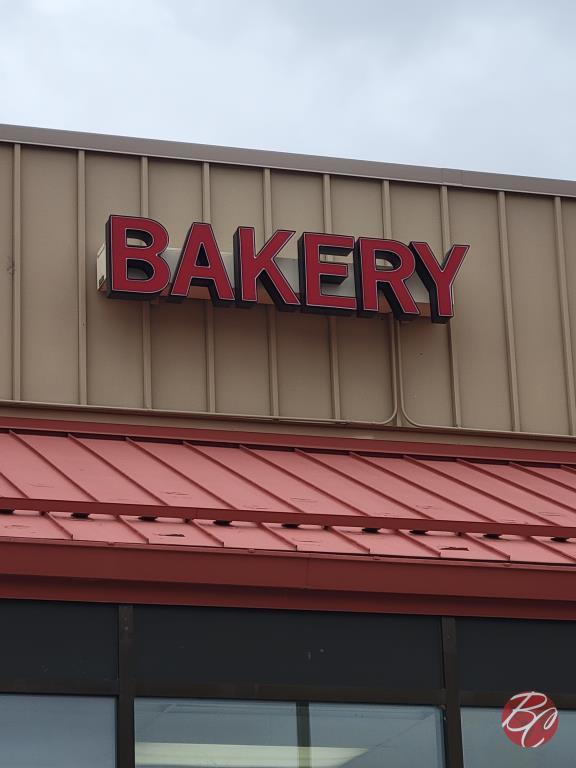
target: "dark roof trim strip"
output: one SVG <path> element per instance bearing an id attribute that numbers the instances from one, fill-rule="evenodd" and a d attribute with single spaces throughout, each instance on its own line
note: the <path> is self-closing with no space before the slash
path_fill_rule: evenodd
<path id="1" fill-rule="evenodd" d="M 480 189 L 499 190 L 532 194 L 576 197 L 576 181 L 562 180 L 442 168 L 385 163 L 381 162 L 217 146 L 171 141 L 69 131 L 4 124 L 0 124 L 0 142 L 4 142 L 122 154 L 187 160 L 220 164 L 247 166 L 315 173 L 382 179 L 418 183 Z"/>
<path id="2" fill-rule="evenodd" d="M 188 441 L 233 446 L 296 448 L 308 450 L 357 452 L 367 454 L 381 454 L 393 456 L 408 455 L 418 457 L 453 458 L 536 463 L 576 465 L 576 443 L 573 438 L 569 442 L 573 450 L 556 450 L 537 448 L 518 448 L 507 445 L 487 445 L 452 443 L 431 443 L 418 441 L 304 434 L 280 432 L 253 432 L 218 429 L 207 429 L 122 423 L 57 420 L 0 416 L 0 432 L 8 432 L 86 436 L 95 436 L 159 440 L 172 442 Z M 408 437 L 413 430 L 403 430 Z"/>

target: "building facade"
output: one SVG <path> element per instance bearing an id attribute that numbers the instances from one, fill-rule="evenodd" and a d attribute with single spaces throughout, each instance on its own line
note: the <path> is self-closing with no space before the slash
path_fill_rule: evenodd
<path id="1" fill-rule="evenodd" d="M 0 127 L 0 768 L 70 767 L 365 768 L 568 766 L 575 750 L 576 538 L 576 183 L 24 128 Z M 502 733 L 502 708 L 511 697 L 525 691 L 546 692 L 560 711 L 555 736 L 536 750 L 516 746 Z"/>

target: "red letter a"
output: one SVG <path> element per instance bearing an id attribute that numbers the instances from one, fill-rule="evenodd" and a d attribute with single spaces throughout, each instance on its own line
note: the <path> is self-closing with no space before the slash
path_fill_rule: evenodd
<path id="1" fill-rule="evenodd" d="M 217 305 L 225 305 L 234 301 L 234 294 L 211 225 L 195 221 L 190 229 L 184 244 L 175 273 L 170 295 L 174 300 L 180 300 L 186 297 L 192 285 L 200 285 L 208 288 L 213 303 Z"/>

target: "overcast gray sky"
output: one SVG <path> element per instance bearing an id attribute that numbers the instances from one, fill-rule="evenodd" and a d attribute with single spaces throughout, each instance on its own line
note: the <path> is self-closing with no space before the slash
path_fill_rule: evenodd
<path id="1" fill-rule="evenodd" d="M 0 0 L 0 122 L 405 163 L 576 179 L 575 127 L 576 7 L 575 0 L 458 0 L 5 0 Z"/>

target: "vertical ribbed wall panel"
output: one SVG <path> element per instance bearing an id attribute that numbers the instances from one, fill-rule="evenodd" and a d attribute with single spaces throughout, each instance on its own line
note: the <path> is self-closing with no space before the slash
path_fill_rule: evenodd
<path id="1" fill-rule="evenodd" d="M 249 167 L 4 143 L 0 149 L 0 398 L 62 404 L 381 423 L 565 434 L 576 433 L 576 355 L 576 201 L 568 198 Z M 233 231 L 240 225 L 255 226 L 258 247 L 279 227 L 303 231 L 427 240 L 440 259 L 451 242 L 465 242 L 472 246 L 455 284 L 456 315 L 450 327 L 432 325 L 427 318 L 398 325 L 387 316 L 371 319 L 277 312 L 271 305 L 252 309 L 216 308 L 203 301 L 141 303 L 110 300 L 96 290 L 96 254 L 103 242 L 109 213 L 148 215 L 167 226 L 173 246 L 180 247 L 191 222 L 201 219 L 212 223 L 222 251 L 231 251 Z M 296 258 L 296 237 L 285 252 Z"/>
<path id="2" fill-rule="evenodd" d="M 154 408 L 163 409 L 202 411 L 206 409 L 206 383 L 204 317 L 202 302 L 189 301 L 178 304 L 163 302 L 154 302 L 151 307 L 152 401 Z M 171 247 L 181 247 L 192 221 L 202 220 L 202 168 L 200 164 L 151 159 L 149 166 L 149 211 L 151 218 L 160 221 L 168 229 Z"/>
<path id="3" fill-rule="evenodd" d="M 24 400 L 45 400 L 50 402 L 75 403 L 79 402 L 78 371 L 78 290 L 77 233 L 77 153 L 72 151 L 22 147 L 21 159 L 21 395 Z"/>
<path id="4" fill-rule="evenodd" d="M 15 153 L 13 147 L 9 145 L 0 145 L 0 364 L 0 397 L 8 399 L 14 398 L 13 389 L 13 312 L 14 250 L 13 226 L 14 212 L 13 196 L 14 158 Z"/>
<path id="5" fill-rule="evenodd" d="M 481 425 L 487 429 L 511 429 L 510 397 L 500 256 L 497 194 L 493 192 L 453 189 L 448 194 L 450 210 L 452 241 L 459 243 L 470 243 L 470 251 L 456 280 L 454 289 L 456 312 L 453 322 L 453 335 L 458 355 L 463 426 Z"/>
<path id="6" fill-rule="evenodd" d="M 135 407 L 144 407 L 142 340 L 142 308 L 138 302 L 108 300 L 105 295 L 96 291 L 96 255 L 105 238 L 105 224 L 110 213 L 139 215 L 141 206 L 140 191 L 140 158 L 86 153 L 86 248 L 88 400 L 90 404 Z"/>
<path id="7" fill-rule="evenodd" d="M 435 325 L 426 320 L 402 322 L 397 337 L 400 344 L 400 353 L 403 376 L 403 397 L 406 417 L 415 422 L 448 426 L 453 424 L 453 408 L 449 343 L 447 327 L 443 325 Z M 392 234 L 394 238 L 407 243 L 414 239 L 428 242 L 438 257 L 442 252 L 442 238 L 440 192 L 439 187 L 399 184 L 391 184 L 391 214 Z"/>

